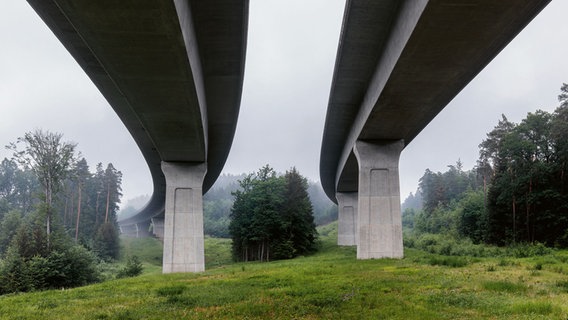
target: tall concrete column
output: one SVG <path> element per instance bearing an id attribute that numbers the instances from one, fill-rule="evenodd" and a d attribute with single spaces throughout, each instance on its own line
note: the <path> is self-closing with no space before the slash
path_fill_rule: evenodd
<path id="1" fill-rule="evenodd" d="M 357 212 L 358 202 L 358 196 L 357 192 L 342 193 L 338 192 L 336 196 L 338 203 L 338 245 L 343 246 L 352 246 L 357 244 L 357 222 L 358 216 Z"/>
<path id="2" fill-rule="evenodd" d="M 205 270 L 204 253 L 203 210 L 202 189 L 203 181 L 206 171 L 206 164 L 162 162 L 162 168 L 166 181 L 166 193 L 164 235 L 163 273 L 184 272 L 200 272 Z"/>
<path id="3" fill-rule="evenodd" d="M 153 229 L 152 229 L 154 236 L 162 240 L 164 239 L 164 218 L 159 218 L 155 217 L 151 219 L 152 221 Z"/>
<path id="4" fill-rule="evenodd" d="M 140 222 L 136 224 L 136 238 L 142 238 L 149 237 L 150 235 L 149 229 L 150 225 L 149 222 Z"/>
<path id="5" fill-rule="evenodd" d="M 401 217 L 399 175 L 398 169 L 399 157 L 404 145 L 403 141 L 386 141 L 374 142 L 356 141 L 354 151 L 359 164 L 358 227 L 359 231 L 357 253 L 357 259 L 390 258 L 403 258 L 402 226 Z"/>

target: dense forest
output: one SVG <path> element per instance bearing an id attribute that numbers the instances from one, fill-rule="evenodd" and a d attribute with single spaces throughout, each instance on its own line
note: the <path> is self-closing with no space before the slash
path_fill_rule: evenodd
<path id="1" fill-rule="evenodd" d="M 0 169 L 0 292 L 26 291 L 54 287 L 68 287 L 97 281 L 96 261 L 118 259 L 119 241 L 116 214 L 120 203 L 122 174 L 110 164 L 103 166 L 100 162 L 92 173 L 85 158 L 79 157 L 76 151 L 76 144 L 63 141 L 61 134 L 35 130 L 7 146 L 14 154 L 13 158 L 1 160 Z"/>
<path id="2" fill-rule="evenodd" d="M 445 234 L 468 239 L 475 243 L 485 243 L 503 246 L 518 243 L 541 243 L 549 246 L 568 247 L 568 179 L 566 172 L 568 161 L 568 85 L 564 84 L 561 88 L 558 107 L 552 114 L 541 110 L 529 114 L 519 123 L 513 123 L 504 116 L 480 144 L 480 156 L 476 166 L 472 170 L 464 171 L 459 161 L 445 172 L 433 172 L 427 169 L 419 183 L 419 190 L 408 198 L 403 205 L 403 225 L 417 233 Z"/>

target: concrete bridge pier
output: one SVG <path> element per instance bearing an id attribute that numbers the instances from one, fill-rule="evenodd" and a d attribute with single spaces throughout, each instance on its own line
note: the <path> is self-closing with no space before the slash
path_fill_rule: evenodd
<path id="1" fill-rule="evenodd" d="M 186 163 L 162 162 L 161 167 L 166 179 L 166 197 L 165 210 L 164 235 L 163 273 L 186 272 L 200 272 L 205 270 L 204 253 L 203 210 L 202 190 L 203 186 L 203 180 L 207 170 L 206 163 Z"/>
<path id="2" fill-rule="evenodd" d="M 141 238 L 150 236 L 149 227 L 150 227 L 150 223 L 148 222 L 138 222 L 140 223 L 136 223 L 136 238 Z"/>
<path id="3" fill-rule="evenodd" d="M 357 245 L 357 222 L 358 216 L 357 212 L 358 200 L 358 196 L 357 192 L 336 192 L 336 198 L 338 202 L 338 245 L 343 246 L 350 246 Z"/>
<path id="4" fill-rule="evenodd" d="M 164 218 L 158 217 L 153 217 L 151 220 L 153 228 L 152 229 L 153 235 L 159 239 L 162 240 L 164 239 Z"/>
<path id="5" fill-rule="evenodd" d="M 389 258 L 403 258 L 402 228 L 400 198 L 400 191 L 398 167 L 400 154 L 404 146 L 404 141 L 363 141 L 359 140 L 355 143 L 354 152 L 357 158 L 359 168 L 358 199 L 358 236 L 357 259 Z"/>
<path id="6" fill-rule="evenodd" d="M 125 225 L 119 226 L 120 230 L 120 233 L 126 236 L 127 237 L 136 238 L 137 236 L 137 227 L 134 223 L 133 225 Z"/>

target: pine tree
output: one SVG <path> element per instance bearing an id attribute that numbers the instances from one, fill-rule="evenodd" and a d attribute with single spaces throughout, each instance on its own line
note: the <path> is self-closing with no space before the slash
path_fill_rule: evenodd
<path id="1" fill-rule="evenodd" d="M 300 175 L 295 167 L 285 173 L 286 189 L 284 196 L 283 218 L 286 240 L 291 242 L 293 249 L 292 256 L 300 255 L 312 252 L 315 248 L 317 233 L 315 226 L 312 205 L 307 190 L 308 186 L 307 179 Z"/>
<path id="2" fill-rule="evenodd" d="M 245 261 L 251 260 L 268 261 L 274 259 L 280 259 L 289 258 L 308 253 L 315 249 L 316 233 L 311 203 L 307 191 L 307 181 L 294 168 L 283 177 L 278 177 L 272 168 L 265 166 L 256 173 L 248 175 L 240 181 L 241 189 L 233 193 L 235 200 L 232 207 L 229 231 L 233 240 L 233 254 L 235 259 Z"/>

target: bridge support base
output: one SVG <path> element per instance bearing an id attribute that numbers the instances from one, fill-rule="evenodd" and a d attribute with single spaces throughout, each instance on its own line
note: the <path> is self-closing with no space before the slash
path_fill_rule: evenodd
<path id="1" fill-rule="evenodd" d="M 186 272 L 200 272 L 205 270 L 204 253 L 203 212 L 202 187 L 203 181 L 206 171 L 206 164 L 162 162 L 162 168 L 166 181 L 166 197 L 165 210 L 164 233 L 163 273 Z"/>
<path id="2" fill-rule="evenodd" d="M 357 245 L 357 225 L 358 213 L 357 215 L 358 197 L 357 192 L 337 192 L 336 196 L 338 203 L 338 245 L 343 246 L 350 246 Z"/>
<path id="3" fill-rule="evenodd" d="M 357 259 L 387 258 L 403 258 L 402 226 L 401 217 L 399 175 L 398 169 L 399 157 L 404 145 L 403 141 L 385 141 L 373 142 L 357 141 L 354 148 L 354 152 L 357 158 L 359 166 L 358 203 L 358 236 Z"/>

